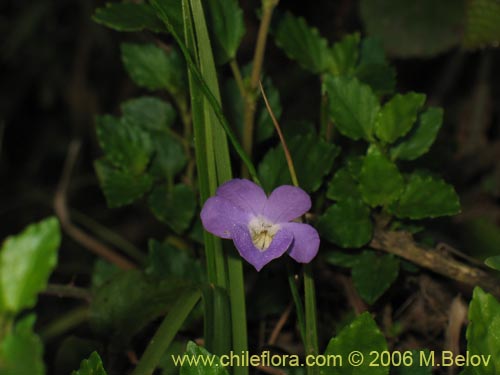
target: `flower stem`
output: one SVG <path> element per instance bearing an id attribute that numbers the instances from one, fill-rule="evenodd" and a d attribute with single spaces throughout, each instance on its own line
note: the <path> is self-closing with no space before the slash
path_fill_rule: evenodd
<path id="1" fill-rule="evenodd" d="M 231 69 L 241 96 L 244 101 L 246 97 L 246 91 L 245 86 L 242 75 L 237 62 L 234 58 L 233 60 L 231 60 L 229 64 Z"/>

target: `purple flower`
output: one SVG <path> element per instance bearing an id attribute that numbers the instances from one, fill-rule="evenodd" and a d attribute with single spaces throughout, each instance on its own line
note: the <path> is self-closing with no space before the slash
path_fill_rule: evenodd
<path id="1" fill-rule="evenodd" d="M 218 188 L 215 196 L 207 199 L 201 212 L 201 218 L 204 228 L 209 232 L 221 238 L 232 239 L 241 256 L 260 271 L 264 265 L 287 252 L 296 261 L 302 263 L 308 263 L 315 257 L 318 251 L 320 241 L 318 233 L 312 226 L 293 221 L 307 212 L 311 206 L 310 197 L 302 189 L 287 185 L 281 186 L 275 189 L 268 198 L 263 190 L 251 181 L 242 179 L 234 179 L 225 183 Z"/>

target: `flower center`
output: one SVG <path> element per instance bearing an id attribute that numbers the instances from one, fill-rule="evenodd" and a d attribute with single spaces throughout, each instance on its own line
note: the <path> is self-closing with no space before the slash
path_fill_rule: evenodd
<path id="1" fill-rule="evenodd" d="M 259 215 L 258 217 L 255 217 L 249 222 L 248 227 L 251 235 L 252 241 L 256 248 L 262 251 L 267 250 L 271 243 L 276 233 L 279 231 L 280 227 L 278 224 L 274 224 Z"/>

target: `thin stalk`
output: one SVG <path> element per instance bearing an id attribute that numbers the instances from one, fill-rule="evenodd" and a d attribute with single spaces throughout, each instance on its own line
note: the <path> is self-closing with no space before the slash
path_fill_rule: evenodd
<path id="1" fill-rule="evenodd" d="M 292 296 L 295 306 L 298 323 L 302 341 L 304 344 L 306 341 L 306 328 L 304 310 L 303 304 L 300 295 L 296 282 L 298 277 L 293 270 L 289 261 L 288 263 L 287 261 L 288 280 Z"/>
<path id="2" fill-rule="evenodd" d="M 85 306 L 86 307 L 80 307 L 70 311 L 59 317 L 48 325 L 40 330 L 39 334 L 43 341 L 46 342 L 71 330 L 88 320 L 90 311 L 89 307 Z"/>
<path id="3" fill-rule="evenodd" d="M 241 97 L 244 99 L 246 98 L 246 91 L 244 81 L 240 70 L 237 62 L 234 58 L 233 60 L 231 60 L 229 64 L 236 82 L 238 88 L 240 92 Z"/>

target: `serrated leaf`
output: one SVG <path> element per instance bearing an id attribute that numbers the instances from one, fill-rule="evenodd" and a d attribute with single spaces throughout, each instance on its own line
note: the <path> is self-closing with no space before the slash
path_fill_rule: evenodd
<path id="1" fill-rule="evenodd" d="M 332 200 L 340 201 L 349 198 L 353 198 L 358 199 L 361 197 L 359 189 L 358 183 L 349 170 L 348 166 L 344 166 L 336 172 L 329 184 L 327 192 L 326 197 Z"/>
<path id="2" fill-rule="evenodd" d="M 361 83 L 355 78 L 326 76 L 324 82 L 324 89 L 327 92 L 329 101 L 329 113 L 337 129 L 344 135 L 354 140 L 363 139 L 370 141 L 373 137 L 373 128 L 378 111 L 380 107 L 377 98 L 369 86 Z"/>
<path id="3" fill-rule="evenodd" d="M 284 50 L 288 57 L 296 61 L 304 68 L 316 74 L 325 72 L 331 67 L 331 56 L 327 41 L 321 36 L 316 28 L 309 26 L 303 18 L 294 16 L 287 12 L 277 27 L 275 35 L 275 41 L 278 46 Z"/>
<path id="4" fill-rule="evenodd" d="M 386 255 L 377 255 L 375 252 L 366 250 L 361 253 L 357 262 L 354 263 L 352 270 L 353 283 L 363 300 L 369 304 L 373 304 L 392 284 L 396 279 L 399 273 L 399 259 L 390 254 Z"/>
<path id="5" fill-rule="evenodd" d="M 177 174 L 182 171 L 187 162 L 184 148 L 180 141 L 176 139 L 167 133 L 155 134 L 153 142 L 155 150 L 155 155 L 151 164 L 150 173 L 156 176 L 166 178 L 172 178 Z"/>
<path id="6" fill-rule="evenodd" d="M 118 31 L 141 31 L 145 29 L 157 32 L 165 32 L 166 30 L 164 25 L 156 15 L 152 7 L 144 3 L 121 3 L 115 2 L 113 3 L 107 3 L 105 7 L 96 9 L 93 19 L 96 22 Z"/>
<path id="7" fill-rule="evenodd" d="M 155 97 L 149 97 L 146 96 L 138 98 L 132 99 L 122 103 L 121 108 L 123 115 L 124 121 L 135 125 L 144 129 L 155 131 L 161 131 L 165 132 L 168 128 L 172 126 L 176 117 L 176 112 L 171 104 Z"/>
<path id="8" fill-rule="evenodd" d="M 180 375 L 230 375 L 226 369 L 220 362 L 219 357 L 210 353 L 204 348 L 189 340 L 186 350 L 185 355 L 191 358 L 203 358 L 207 361 L 199 361 L 196 365 L 194 364 L 192 365 L 186 361 L 182 365 L 180 371 Z"/>
<path id="9" fill-rule="evenodd" d="M 375 132 L 378 138 L 383 141 L 388 143 L 392 143 L 399 138 L 407 134 L 411 129 L 417 118 L 418 113 L 424 104 L 426 95 L 412 92 L 407 94 L 397 94 L 383 106 L 377 118 L 375 125 Z"/>
<path id="10" fill-rule="evenodd" d="M 470 354 L 482 356 L 486 359 L 490 355 L 487 367 L 482 363 L 477 366 L 469 366 L 466 371 L 467 375 L 497 375 L 500 371 L 500 337 L 498 333 L 500 330 L 500 303 L 491 295 L 485 292 L 480 287 L 475 287 L 472 300 L 469 306 L 469 323 L 466 334 L 467 340 L 467 349 Z"/>
<path id="11" fill-rule="evenodd" d="M 491 257 L 490 257 L 485 260 L 485 264 L 489 267 L 494 269 L 498 271 L 500 271 L 500 256 L 493 256 Z"/>
<path id="12" fill-rule="evenodd" d="M 334 76 L 343 75 L 350 75 L 354 73 L 359 59 L 359 55 L 360 33 L 355 33 L 346 36 L 340 41 L 333 44 L 331 51 L 332 59 L 331 66 L 329 70 Z"/>
<path id="13" fill-rule="evenodd" d="M 181 233 L 187 229 L 193 217 L 196 206 L 196 198 L 192 190 L 184 184 L 175 185 L 170 191 L 166 186 L 158 186 L 153 189 L 148 198 L 148 205 L 155 216 L 161 221 L 165 223 L 178 233 Z"/>
<path id="14" fill-rule="evenodd" d="M 472 49 L 489 46 L 498 47 L 500 40 L 500 24 L 498 21 L 500 18 L 500 2 L 497 0 L 473 0 L 467 2 L 465 33 L 463 43 L 466 48 Z"/>
<path id="15" fill-rule="evenodd" d="M 132 80 L 139 86 L 152 90 L 164 89 L 168 91 L 173 95 L 179 95 L 185 93 L 186 81 L 186 74 L 184 61 L 176 49 L 172 49 L 167 52 L 153 44 L 142 44 L 122 43 L 121 47 L 122 59 L 124 65 Z"/>
<path id="16" fill-rule="evenodd" d="M 43 360 L 43 345 L 39 337 L 33 331 L 36 316 L 32 314 L 24 317 L 16 323 L 12 331 L 6 334 L 0 342 L 0 374 L 11 375 L 23 374 L 36 375 L 45 375 L 45 368 Z"/>
<path id="17" fill-rule="evenodd" d="M 358 248 L 364 245 L 370 241 L 372 237 L 372 222 L 370 216 L 370 209 L 363 203 L 359 200 L 348 198 L 337 203 L 329 207 L 320 219 L 317 226 L 320 233 L 325 239 L 338 245 L 344 248 Z"/>
<path id="18" fill-rule="evenodd" d="M 323 140 L 313 134 L 309 134 L 305 136 L 295 136 L 288 144 L 288 145 L 295 168 L 300 186 L 305 190 L 309 192 L 314 192 L 321 186 L 324 176 L 328 174 L 332 167 L 335 159 L 339 152 L 339 148 L 334 145 Z M 280 185 L 291 184 L 291 180 L 283 150 L 281 144 L 279 146 L 269 151 L 264 157 L 258 168 L 258 172 L 265 190 L 269 192 Z"/>
<path id="19" fill-rule="evenodd" d="M 149 134 L 134 124 L 126 121 L 121 120 L 109 115 L 97 117 L 97 135 L 101 148 L 105 151 L 107 159 L 113 164 L 126 170 L 132 174 L 139 174 L 143 172 L 149 162 L 152 151 L 151 139 Z"/>
<path id="20" fill-rule="evenodd" d="M 405 137 L 399 142 L 391 148 L 390 153 L 392 159 L 413 160 L 426 153 L 434 142 L 438 132 L 442 124 L 443 116 L 443 109 L 435 107 L 430 107 L 429 109 L 420 115 L 419 121 L 416 127 Z"/>
<path id="21" fill-rule="evenodd" d="M 366 360 L 370 358 L 370 352 L 376 352 L 381 353 L 387 350 L 387 342 L 368 311 L 360 315 L 351 323 L 343 329 L 336 337 L 331 339 L 324 354 L 327 355 L 337 355 L 342 357 L 343 361 L 342 366 L 325 366 L 320 368 L 320 374 L 325 375 L 389 375 L 389 367 L 382 366 L 378 367 L 370 366 L 370 361 Z M 361 352 L 361 356 L 356 357 L 365 359 L 360 366 L 353 366 L 346 361 L 350 354 L 355 351 Z"/>
<path id="22" fill-rule="evenodd" d="M 129 204 L 142 197 L 146 192 L 150 190 L 153 182 L 152 178 L 149 174 L 134 175 L 127 171 L 115 168 L 107 161 L 105 159 L 95 160 L 94 165 L 100 184 L 109 207 L 118 207 Z"/>
<path id="23" fill-rule="evenodd" d="M 98 353 L 94 351 L 88 359 L 84 359 L 81 363 L 79 371 L 73 371 L 71 375 L 107 375 L 105 370 L 101 359 Z"/>
<path id="24" fill-rule="evenodd" d="M 244 23 L 243 12 L 239 5 L 237 0 L 214 0 L 207 3 L 208 19 L 210 23 L 216 58 L 218 64 L 224 64 L 235 58 L 237 50 L 245 33 L 245 27 Z"/>
<path id="25" fill-rule="evenodd" d="M 373 207 L 380 205 L 386 205 L 396 200 L 400 195 L 404 187 L 404 180 L 396 165 L 393 162 L 376 150 L 370 150 L 364 160 L 359 179 L 361 194 L 365 202 Z"/>
<path id="26" fill-rule="evenodd" d="M 182 2 L 178 0 L 149 0 L 154 9 L 156 14 L 160 19 L 169 23 L 182 40 L 184 40 L 184 28 L 182 6 Z"/>
<path id="27" fill-rule="evenodd" d="M 45 289 L 49 277 L 57 262 L 57 251 L 59 247 L 61 238 L 59 223 L 56 218 L 52 217 L 31 225 L 15 236 L 10 236 L 3 242 L 0 252 L 0 312 L 6 312 L 16 314 L 27 308 L 31 308 L 36 304 L 37 294 Z"/>
<path id="28" fill-rule="evenodd" d="M 392 205 L 391 209 L 397 217 L 404 218 L 419 219 L 453 215 L 460 212 L 460 201 L 453 187 L 440 178 L 429 176 L 423 176 L 417 173 L 413 173 L 410 177 L 399 200 Z"/>

